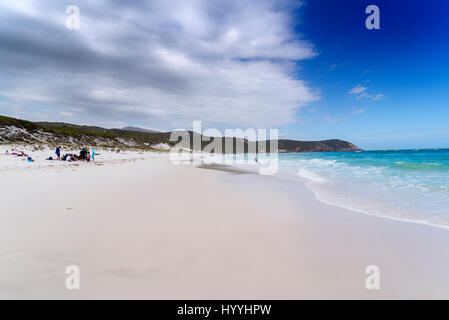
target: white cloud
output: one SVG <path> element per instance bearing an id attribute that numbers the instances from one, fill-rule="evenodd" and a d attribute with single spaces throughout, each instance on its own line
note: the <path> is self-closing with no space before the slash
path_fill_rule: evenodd
<path id="1" fill-rule="evenodd" d="M 382 100 L 386 98 L 384 94 L 376 94 L 373 99 L 375 101 Z"/>
<path id="2" fill-rule="evenodd" d="M 324 119 L 327 122 L 332 123 L 336 123 L 346 120 L 347 118 L 346 116 L 342 117 L 337 117 L 325 116 Z"/>
<path id="3" fill-rule="evenodd" d="M 363 98 L 371 98 L 374 96 L 365 92 L 364 92 L 362 93 L 359 95 L 358 95 L 356 99 L 359 100 Z"/>
<path id="4" fill-rule="evenodd" d="M 357 98 L 355 99 L 359 100 L 363 98 L 367 98 L 373 100 L 373 101 L 377 101 L 382 100 L 386 98 L 384 94 L 369 94 L 365 92 L 364 92 L 357 96 Z"/>
<path id="5" fill-rule="evenodd" d="M 351 113 L 354 115 L 361 114 L 366 112 L 366 109 L 357 109 Z"/>
<path id="6" fill-rule="evenodd" d="M 358 85 L 350 90 L 349 93 L 351 94 L 355 94 L 359 95 L 355 98 L 358 100 L 365 98 L 371 99 L 374 101 L 382 100 L 385 99 L 385 95 L 383 94 L 370 94 L 367 92 L 367 88 L 360 85 Z"/>
<path id="7" fill-rule="evenodd" d="M 363 92 L 367 90 L 367 88 L 360 85 L 357 86 L 353 88 L 348 92 L 351 94 L 358 94 Z"/>
<path id="8" fill-rule="evenodd" d="M 218 1 L 206 0 L 183 1 L 161 0 L 124 2 L 116 0 L 95 2 L 77 1 L 81 14 L 81 28 L 78 32 L 65 29 L 65 8 L 56 0 L 43 2 L 31 0 L 23 1 L 4 0 L 0 4 L 0 18 L 6 28 L 0 28 L 0 53 L 4 58 L 0 63 L 0 94 L 21 113 L 36 114 L 36 105 L 46 106 L 38 112 L 41 118 L 72 115 L 73 121 L 86 122 L 98 121 L 134 123 L 138 122 L 150 127 L 186 127 L 195 119 L 225 125 L 261 127 L 282 126 L 293 122 L 298 109 L 317 99 L 317 93 L 295 75 L 297 60 L 313 58 L 316 54 L 312 45 L 295 34 L 295 22 L 290 9 L 298 3 L 293 1 L 243 0 Z"/>

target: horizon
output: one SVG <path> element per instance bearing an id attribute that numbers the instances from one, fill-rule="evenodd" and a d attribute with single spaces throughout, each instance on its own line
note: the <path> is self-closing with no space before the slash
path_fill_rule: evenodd
<path id="1" fill-rule="evenodd" d="M 33 0 L 18 2 L 9 0 L 0 2 L 0 113 L 14 118 L 114 128 L 130 126 L 159 131 L 171 131 L 175 128 L 190 128 L 193 120 L 201 120 L 207 128 L 279 128 L 279 139 L 303 141 L 318 141 L 336 139 L 347 141 L 366 151 L 446 149 L 449 133 L 445 119 L 449 117 L 448 100 L 449 44 L 444 39 L 449 24 L 443 13 L 449 11 L 449 3 L 435 0 L 439 6 L 429 6 L 417 0 L 402 3 L 383 0 L 369 1 L 350 0 L 343 2 L 282 0 L 274 2 L 253 0 L 220 2 L 199 1 L 190 3 L 172 1 L 168 4 L 163 1 L 124 3 L 112 1 L 107 6 L 78 1 L 80 12 L 80 27 L 74 30 L 66 27 L 66 7 L 71 4 L 53 0 L 44 4 Z M 365 8 L 372 3 L 380 7 L 380 30 L 368 30 L 365 26 Z M 175 3 L 180 8 L 176 13 L 170 9 Z"/>

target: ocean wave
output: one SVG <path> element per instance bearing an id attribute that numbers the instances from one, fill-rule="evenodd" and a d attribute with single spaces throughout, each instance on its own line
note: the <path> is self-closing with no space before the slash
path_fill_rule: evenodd
<path id="1" fill-rule="evenodd" d="M 297 176 L 298 175 L 310 181 L 312 181 L 320 183 L 324 183 L 328 182 L 328 180 L 315 173 L 304 168 L 300 168 L 297 172 Z"/>
<path id="2" fill-rule="evenodd" d="M 449 165 L 441 164 L 442 163 L 426 162 L 422 162 L 402 161 L 396 161 L 393 166 L 392 164 L 393 169 L 394 167 L 410 171 L 434 171 L 449 170 Z"/>
<path id="3" fill-rule="evenodd" d="M 293 174 L 306 180 L 306 185 L 315 192 L 317 199 L 330 204 L 373 215 L 434 225 L 449 226 L 449 151 L 411 151 L 384 151 L 353 153 L 307 154 L 280 155 L 280 163 L 281 171 L 288 174 Z"/>

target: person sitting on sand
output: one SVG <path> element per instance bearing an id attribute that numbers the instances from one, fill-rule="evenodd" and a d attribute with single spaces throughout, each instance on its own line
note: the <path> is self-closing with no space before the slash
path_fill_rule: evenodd
<path id="1" fill-rule="evenodd" d="M 28 157 L 27 161 L 30 162 L 36 162 L 30 157 Z"/>
<path id="2" fill-rule="evenodd" d="M 86 160 L 87 158 L 87 150 L 88 149 L 84 148 L 80 151 L 80 160 Z"/>
<path id="3" fill-rule="evenodd" d="M 9 155 L 9 151 L 7 150 L 6 149 L 5 155 Z"/>
<path id="4" fill-rule="evenodd" d="M 73 160 L 74 159 L 72 155 L 73 154 L 66 154 L 62 157 L 62 161 L 66 161 L 69 162 Z"/>
<path id="5" fill-rule="evenodd" d="M 60 160 L 61 148 L 59 145 L 56 149 L 55 154 L 57 155 L 57 159 Z"/>

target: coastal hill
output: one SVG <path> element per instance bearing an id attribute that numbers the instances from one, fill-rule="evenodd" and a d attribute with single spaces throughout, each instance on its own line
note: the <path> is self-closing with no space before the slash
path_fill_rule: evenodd
<path id="1" fill-rule="evenodd" d="M 0 144 L 18 143 L 44 145 L 52 145 L 95 146 L 113 148 L 128 148 L 151 149 L 169 148 L 177 144 L 177 141 L 170 141 L 171 132 L 159 132 L 148 130 L 136 130 L 133 126 L 121 129 L 107 129 L 95 126 L 86 126 L 57 122 L 32 122 L 4 116 L 0 116 Z M 321 141 L 300 141 L 280 139 L 278 143 L 279 152 L 320 152 L 343 151 L 359 151 L 360 149 L 351 143 L 337 139 Z M 234 151 L 237 145 L 243 145 L 243 152 L 250 150 L 255 150 L 259 142 L 254 142 L 244 139 L 227 137 L 229 138 L 217 138 L 221 140 L 222 150 L 226 150 L 224 146 L 232 144 Z M 184 148 L 193 149 L 193 135 L 200 139 L 199 134 L 189 131 L 190 143 L 182 144 Z M 270 141 L 266 141 L 266 146 L 261 147 L 262 152 L 270 152 Z M 210 141 L 202 141 L 202 149 L 210 143 Z"/>
<path id="2" fill-rule="evenodd" d="M 160 131 L 151 130 L 138 127 L 128 126 L 126 127 L 121 128 L 121 130 L 130 131 L 147 132 L 152 133 L 156 133 Z"/>

